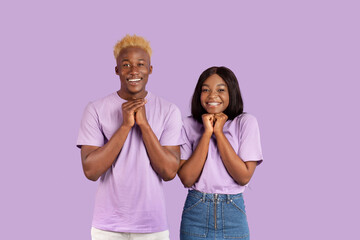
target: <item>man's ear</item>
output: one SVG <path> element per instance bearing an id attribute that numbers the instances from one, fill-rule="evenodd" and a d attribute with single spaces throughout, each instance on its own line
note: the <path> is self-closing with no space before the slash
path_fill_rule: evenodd
<path id="1" fill-rule="evenodd" d="M 151 74 L 153 69 L 153 67 L 154 66 L 150 65 L 150 69 L 149 74 Z"/>
<path id="2" fill-rule="evenodd" d="M 115 71 L 116 75 L 119 75 L 118 71 L 118 67 L 116 65 L 115 67 Z"/>

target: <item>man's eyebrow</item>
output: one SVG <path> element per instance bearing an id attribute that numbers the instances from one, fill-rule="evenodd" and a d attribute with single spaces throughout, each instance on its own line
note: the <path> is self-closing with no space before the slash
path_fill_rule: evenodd
<path id="1" fill-rule="evenodd" d="M 128 59 L 124 59 L 120 62 L 129 61 L 131 60 Z M 146 59 L 144 59 L 140 58 L 140 59 L 137 60 L 139 61 L 146 61 Z"/>

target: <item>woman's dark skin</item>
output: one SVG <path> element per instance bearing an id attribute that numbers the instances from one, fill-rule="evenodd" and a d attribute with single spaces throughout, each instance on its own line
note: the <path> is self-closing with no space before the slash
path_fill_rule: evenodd
<path id="1" fill-rule="evenodd" d="M 244 162 L 236 153 L 223 132 L 223 127 L 228 118 L 223 112 L 226 108 L 228 106 L 229 100 L 228 88 L 224 80 L 216 74 L 214 74 L 204 81 L 201 97 L 201 104 L 208 113 L 202 115 L 202 118 L 204 129 L 202 136 L 196 148 L 189 159 L 180 161 L 180 167 L 178 174 L 182 182 L 185 187 L 191 187 L 197 182 L 200 176 L 206 160 L 210 141 L 212 135 L 215 134 L 218 149 L 224 165 L 231 177 L 240 185 L 246 185 L 250 180 L 254 172 L 257 165 L 257 161 L 250 161 Z"/>

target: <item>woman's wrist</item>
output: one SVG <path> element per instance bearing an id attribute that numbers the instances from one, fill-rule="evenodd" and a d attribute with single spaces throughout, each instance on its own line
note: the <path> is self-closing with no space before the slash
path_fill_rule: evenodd
<path id="1" fill-rule="evenodd" d="M 211 138 L 211 137 L 213 133 L 211 130 L 207 130 L 205 129 L 204 133 L 203 131 L 203 136 L 206 137 Z"/>
<path id="2" fill-rule="evenodd" d="M 221 129 L 214 129 L 214 134 L 216 137 L 223 136 L 224 136 L 223 130 Z"/>

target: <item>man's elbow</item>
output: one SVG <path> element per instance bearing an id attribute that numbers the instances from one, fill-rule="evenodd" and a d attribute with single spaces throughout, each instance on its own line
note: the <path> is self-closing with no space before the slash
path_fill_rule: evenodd
<path id="1" fill-rule="evenodd" d="M 177 172 L 175 171 L 173 172 L 169 172 L 165 174 L 163 174 L 162 179 L 165 181 L 170 181 L 174 179 L 176 175 Z"/>
<path id="2" fill-rule="evenodd" d="M 168 167 L 162 170 L 161 178 L 165 181 L 169 181 L 174 179 L 176 177 L 179 167 L 179 160 L 175 162 L 177 163 L 175 164 L 169 165 Z"/>
<path id="3" fill-rule="evenodd" d="M 99 177 L 99 176 L 92 171 L 90 170 L 85 170 L 84 168 L 84 174 L 86 177 L 88 179 L 92 181 L 97 181 Z"/>

